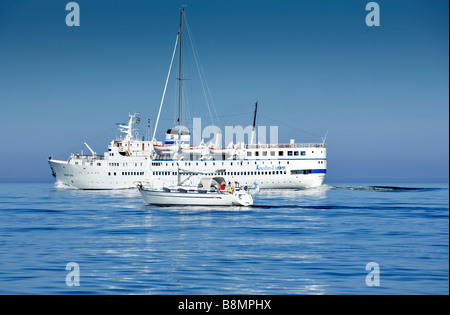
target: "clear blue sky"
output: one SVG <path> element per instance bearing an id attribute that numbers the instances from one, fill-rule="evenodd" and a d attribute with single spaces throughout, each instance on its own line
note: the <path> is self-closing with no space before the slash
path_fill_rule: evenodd
<path id="1" fill-rule="evenodd" d="M 3 148 L 0 157 L 0 181 L 53 181 L 47 161 L 48 155 L 66 159 L 71 152 L 80 152 L 85 140 L 98 152 L 104 152 L 108 143 L 116 136 L 115 123 L 125 121 L 129 112 L 140 112 L 144 127 L 148 117 L 155 120 L 179 22 L 179 7 L 187 3 L 187 16 L 214 101 L 222 125 L 248 125 L 254 102 L 260 101 L 258 123 L 262 125 L 278 125 L 280 143 L 295 137 L 297 142 L 316 142 L 328 131 L 328 182 L 416 182 L 449 181 L 449 1 L 379 1 L 381 27 L 368 27 L 365 23 L 367 1 L 308 0 L 212 1 L 205 0 L 163 1 L 119 0 L 115 1 L 80 0 L 80 27 L 69 27 L 65 24 L 67 0 L 1 0 L 0 6 L 0 122 Z M 193 116 L 207 117 L 202 92 L 194 88 L 196 67 L 187 53 L 185 73 L 193 78 L 187 88 Z M 174 84 L 171 84 L 159 135 L 173 122 Z"/>

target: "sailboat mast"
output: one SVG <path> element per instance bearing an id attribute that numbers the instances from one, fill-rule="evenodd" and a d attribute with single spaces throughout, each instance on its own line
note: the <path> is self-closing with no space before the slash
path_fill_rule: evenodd
<path id="1" fill-rule="evenodd" d="M 179 109 L 178 128 L 179 126 L 178 133 L 178 159 L 180 162 L 181 156 L 181 138 L 182 132 L 181 128 L 182 122 L 182 86 L 183 78 L 182 80 L 183 60 L 183 22 L 184 8 L 180 8 L 180 27 L 179 34 L 180 40 L 179 63 L 179 79 L 178 77 L 179 83 Z M 181 177 L 180 172 L 178 167 L 177 177 L 178 182 L 178 186 L 179 185 L 181 181 Z"/>
<path id="2" fill-rule="evenodd" d="M 183 19 L 184 9 L 183 7 L 180 11 L 180 28 L 179 32 L 180 40 L 179 63 L 179 79 L 178 77 L 179 83 L 179 116 L 178 120 L 179 130 L 178 129 L 179 137 L 179 141 L 180 145 L 181 145 L 181 134 L 182 116 L 182 85 L 183 81 L 182 77 L 183 65 Z M 180 147 L 179 149 L 181 152 L 181 146 Z"/>

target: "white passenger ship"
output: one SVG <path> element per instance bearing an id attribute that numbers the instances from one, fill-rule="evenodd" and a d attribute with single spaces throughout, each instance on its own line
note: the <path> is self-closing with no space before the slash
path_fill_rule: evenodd
<path id="1" fill-rule="evenodd" d="M 217 133 L 213 142 L 207 144 L 201 143 L 195 146 L 191 146 L 190 132 L 181 128 L 182 86 L 182 71 L 183 17 L 184 9 L 182 9 L 180 26 L 169 71 L 169 77 L 178 41 L 180 42 L 179 81 L 179 125 L 167 131 L 164 143 L 155 140 L 155 135 L 167 85 L 167 80 L 162 99 L 152 141 L 135 139 L 132 134 L 136 115 L 130 115 L 128 124 L 119 126 L 123 136 L 112 141 L 103 155 L 98 155 L 87 145 L 91 155 L 72 154 L 66 162 L 49 158 L 49 163 L 58 186 L 82 189 L 113 189 L 136 188 L 136 182 L 147 182 L 153 187 L 162 187 L 179 183 L 186 185 L 195 185 L 206 176 L 214 177 L 221 176 L 229 183 L 239 182 L 242 187 L 258 187 L 264 189 L 293 189 L 314 187 L 322 184 L 326 175 L 327 165 L 325 140 L 321 143 L 296 143 L 292 138 L 288 144 L 253 144 L 256 119 L 256 104 L 253 125 L 253 132 L 250 138 L 250 144 L 240 143 L 230 143 L 226 148 L 222 148 L 221 133 Z"/>
<path id="2" fill-rule="evenodd" d="M 64 187 L 83 189 L 113 189 L 136 188 L 136 182 L 151 182 L 155 186 L 162 186 L 176 183 L 179 171 L 183 183 L 193 185 L 206 176 L 221 176 L 231 183 L 238 182 L 243 186 L 253 187 L 256 183 L 261 189 L 293 189 L 313 187 L 321 185 L 325 178 L 327 166 L 326 151 L 326 143 L 296 143 L 292 140 L 287 144 L 244 144 L 234 145 L 232 149 L 223 149 L 221 155 L 217 155 L 217 150 L 212 147 L 202 153 L 191 153 L 182 155 L 182 159 L 178 160 L 176 152 L 152 151 L 152 142 L 133 139 L 127 130 L 125 137 L 113 140 L 108 147 L 108 151 L 101 156 L 94 152 L 90 155 L 71 154 L 70 158 L 66 161 L 57 160 L 50 158 L 49 163 L 56 180 L 58 187 Z M 171 129 L 167 136 L 168 140 L 173 136 Z M 169 140 L 164 145 L 171 145 Z M 179 136 L 175 135 L 175 141 Z"/>

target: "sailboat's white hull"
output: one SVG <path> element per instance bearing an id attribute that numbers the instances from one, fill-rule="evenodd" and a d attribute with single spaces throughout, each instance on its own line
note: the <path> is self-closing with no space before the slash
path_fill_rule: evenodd
<path id="1" fill-rule="evenodd" d="M 209 193 L 172 192 L 161 190 L 155 190 L 139 189 L 145 205 L 178 205 L 183 206 L 187 205 L 210 206 L 248 206 L 253 204 L 253 198 L 248 194 L 230 194 L 226 192 L 221 193 L 215 192 Z"/>

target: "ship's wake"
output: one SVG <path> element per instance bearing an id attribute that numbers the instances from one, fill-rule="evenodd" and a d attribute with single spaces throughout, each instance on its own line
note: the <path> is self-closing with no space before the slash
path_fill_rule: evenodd
<path id="1" fill-rule="evenodd" d="M 332 188 L 338 189 L 351 190 L 356 190 L 377 191 L 429 191 L 438 190 L 442 188 L 438 188 L 416 187 L 412 187 L 390 186 L 377 186 L 379 185 L 373 186 L 357 186 L 337 185 L 326 185 Z"/>

